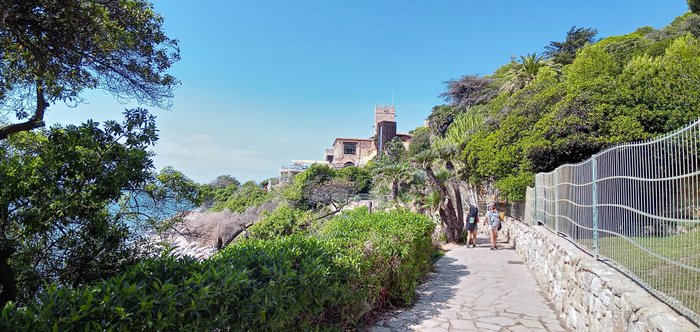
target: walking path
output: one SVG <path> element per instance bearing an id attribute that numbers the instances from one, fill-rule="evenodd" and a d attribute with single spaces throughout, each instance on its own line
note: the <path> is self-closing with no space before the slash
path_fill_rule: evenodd
<path id="1" fill-rule="evenodd" d="M 419 297 L 413 307 L 388 313 L 367 330 L 371 332 L 407 331 L 559 331 L 566 331 L 557 319 L 557 315 L 541 293 L 533 275 L 523 263 L 515 250 L 508 243 L 499 243 L 500 250 L 492 251 L 485 234 L 481 234 L 476 248 L 461 246 L 452 249 L 436 262 L 435 270 L 418 290 Z"/>

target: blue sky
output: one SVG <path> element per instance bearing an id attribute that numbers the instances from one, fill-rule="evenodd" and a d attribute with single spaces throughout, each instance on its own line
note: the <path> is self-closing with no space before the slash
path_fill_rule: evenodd
<path id="1" fill-rule="evenodd" d="M 561 41 L 572 26 L 597 28 L 601 37 L 629 33 L 641 26 L 663 27 L 688 9 L 684 0 L 564 1 L 476 1 L 458 0 L 424 1 L 414 0 L 392 1 L 368 0 L 340 1 L 184 1 L 160 0 L 154 2 L 155 9 L 165 17 L 164 29 L 169 36 L 179 39 L 182 59 L 171 71 L 181 81 L 170 110 L 151 109 L 158 118 L 161 139 L 154 149 L 156 167 L 173 166 L 198 182 L 209 182 L 219 174 L 230 174 L 241 180 L 262 180 L 276 175 L 280 167 L 294 159 L 323 159 L 323 149 L 329 148 L 335 137 L 370 137 L 373 132 L 373 111 L 376 104 L 396 104 L 398 131 L 406 132 L 422 125 L 433 106 L 443 102 L 437 97 L 444 89 L 442 82 L 468 74 L 488 75 L 515 55 L 542 51 L 549 41 Z M 54 104 L 46 118 L 47 123 L 79 123 L 89 118 L 100 120 L 118 118 L 124 108 L 136 107 L 135 102 L 123 105 L 101 90 L 84 93 L 87 102 L 74 108 Z"/>

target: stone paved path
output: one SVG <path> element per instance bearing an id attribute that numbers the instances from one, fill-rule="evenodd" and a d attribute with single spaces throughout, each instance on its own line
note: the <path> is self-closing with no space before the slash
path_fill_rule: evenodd
<path id="1" fill-rule="evenodd" d="M 512 247 L 505 243 L 499 243 L 500 250 L 492 252 L 484 234 L 479 234 L 477 248 L 457 247 L 449 251 L 436 263 L 435 270 L 424 284 L 419 287 L 419 298 L 412 308 L 388 313 L 373 326 L 369 327 L 369 332 L 415 331 L 566 331 L 559 322 L 555 313 L 543 296 L 532 274 Z"/>

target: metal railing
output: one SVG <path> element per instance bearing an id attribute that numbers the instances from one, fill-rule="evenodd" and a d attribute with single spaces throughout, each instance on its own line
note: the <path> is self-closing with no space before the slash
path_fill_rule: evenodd
<path id="1" fill-rule="evenodd" d="M 387 202 L 391 200 L 391 196 L 387 195 L 381 195 L 369 193 L 360 193 L 352 197 L 351 201 L 365 201 L 369 200 L 383 202 Z"/>
<path id="2" fill-rule="evenodd" d="M 564 165 L 549 173 L 536 174 L 535 188 L 527 188 L 525 222 L 532 224 L 541 223 L 553 230 L 566 235 L 591 254 L 616 266 L 657 296 L 694 321 L 700 324 L 700 120 L 678 131 L 650 141 L 624 144 L 607 149 L 587 160 L 573 165 Z"/>

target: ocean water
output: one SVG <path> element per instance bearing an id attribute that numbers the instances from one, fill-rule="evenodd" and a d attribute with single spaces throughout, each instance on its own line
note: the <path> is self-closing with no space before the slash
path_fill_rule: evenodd
<path id="1" fill-rule="evenodd" d="M 126 193 L 120 202 L 115 202 L 109 205 L 110 214 L 116 219 L 122 219 L 134 235 L 145 235 L 152 232 L 174 217 L 185 212 L 196 210 L 198 208 L 191 201 L 173 198 L 155 199 L 142 191 L 137 193 Z"/>

